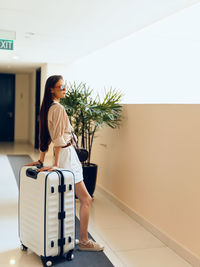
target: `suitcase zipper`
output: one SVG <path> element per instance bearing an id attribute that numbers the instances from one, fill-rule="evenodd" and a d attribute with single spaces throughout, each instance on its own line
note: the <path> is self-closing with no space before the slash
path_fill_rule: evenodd
<path id="1" fill-rule="evenodd" d="M 64 193 L 66 190 L 66 185 L 64 183 L 64 177 L 61 171 L 57 170 L 56 172 L 58 173 L 61 179 L 60 180 L 60 184 L 58 188 L 58 192 L 60 193 L 60 212 L 58 214 L 58 218 L 60 221 L 60 239 L 58 239 L 58 246 L 60 246 L 60 256 L 63 255 L 64 247 L 65 243 L 64 232 L 64 220 L 65 216 L 64 205 Z"/>
<path id="2" fill-rule="evenodd" d="M 47 187 L 47 182 L 48 176 L 49 176 L 51 172 L 50 172 L 46 175 L 45 182 L 45 187 L 44 202 L 44 257 L 46 257 L 46 203 Z M 51 243 L 51 247 L 54 246 L 54 243 Z"/>

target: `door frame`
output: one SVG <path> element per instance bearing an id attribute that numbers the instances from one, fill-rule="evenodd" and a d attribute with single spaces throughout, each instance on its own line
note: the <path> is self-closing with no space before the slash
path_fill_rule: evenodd
<path id="1" fill-rule="evenodd" d="M 8 141 L 5 142 L 14 142 L 15 132 L 15 96 L 16 92 L 15 94 L 16 88 L 16 75 L 13 73 L 4 73 L 0 72 L 0 74 L 5 76 L 10 75 L 10 77 L 12 77 L 11 81 L 13 89 L 12 96 L 12 111 L 11 109 L 12 114 L 12 118 L 11 135 L 8 137 L 10 137 Z M 4 142 L 3 139 L 2 142 Z"/>
<path id="2" fill-rule="evenodd" d="M 41 68 L 38 68 L 36 71 L 36 84 L 35 101 L 35 140 L 34 147 L 35 149 L 39 149 L 39 118 L 40 106 L 40 102 L 41 86 Z"/>

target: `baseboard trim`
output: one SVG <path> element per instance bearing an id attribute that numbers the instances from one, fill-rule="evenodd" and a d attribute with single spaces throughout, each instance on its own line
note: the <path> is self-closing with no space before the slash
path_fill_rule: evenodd
<path id="1" fill-rule="evenodd" d="M 127 214 L 141 225 L 155 236 L 168 247 L 174 251 L 194 267 L 200 267 L 200 259 L 194 254 L 175 240 L 172 238 L 166 233 L 160 230 L 143 217 L 130 208 L 123 202 L 116 197 L 115 195 L 108 191 L 100 185 L 96 185 L 96 190 L 103 194 L 104 195 L 109 199 L 117 206 Z"/>

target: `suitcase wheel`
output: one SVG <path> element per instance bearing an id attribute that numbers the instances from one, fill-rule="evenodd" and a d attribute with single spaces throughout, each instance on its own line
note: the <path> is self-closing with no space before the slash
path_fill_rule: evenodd
<path id="1" fill-rule="evenodd" d="M 22 244 L 21 245 L 20 247 L 22 251 L 27 251 L 28 248 Z"/>
<path id="2" fill-rule="evenodd" d="M 52 266 L 52 263 L 51 258 L 53 257 L 48 257 L 40 256 L 42 262 L 44 266 Z"/>
<path id="3" fill-rule="evenodd" d="M 52 266 L 52 261 L 47 261 L 46 264 L 46 266 Z"/>
<path id="4" fill-rule="evenodd" d="M 71 254 L 71 260 L 75 259 L 74 258 L 74 254 Z"/>
<path id="5" fill-rule="evenodd" d="M 73 250 L 69 251 L 66 255 L 65 253 L 65 258 L 69 261 L 73 260 L 74 258 Z"/>

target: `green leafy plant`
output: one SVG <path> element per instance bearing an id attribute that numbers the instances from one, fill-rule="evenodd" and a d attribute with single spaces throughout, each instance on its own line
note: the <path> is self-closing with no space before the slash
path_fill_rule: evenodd
<path id="1" fill-rule="evenodd" d="M 90 165 L 90 162 L 92 147 L 96 131 L 100 128 L 105 124 L 114 129 L 115 128 L 120 126 L 122 119 L 122 105 L 119 104 L 122 98 L 122 93 L 111 87 L 106 93 L 105 89 L 105 98 L 101 101 L 98 93 L 94 99 L 92 96 L 93 90 L 89 88 L 86 84 L 81 82 L 77 85 L 74 81 L 74 83 L 69 83 L 65 98 L 61 100 L 61 103 L 65 108 L 75 132 L 76 136 L 82 141 L 80 146 L 85 148 L 89 151 L 89 155 L 87 161 L 82 164 Z"/>

